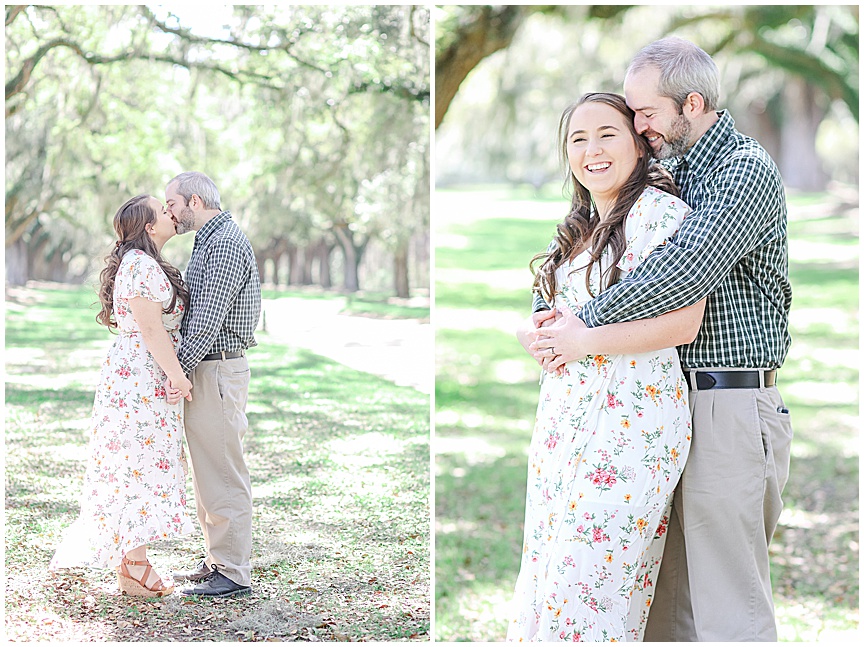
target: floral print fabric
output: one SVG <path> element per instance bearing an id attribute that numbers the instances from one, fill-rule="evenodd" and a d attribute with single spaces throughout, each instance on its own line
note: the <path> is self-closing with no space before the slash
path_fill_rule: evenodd
<path id="1" fill-rule="evenodd" d="M 523 552 L 507 639 L 511 641 L 641 641 L 663 552 L 671 499 L 689 450 L 691 428 L 686 389 L 675 348 L 629 356 L 597 355 L 566 363 L 564 375 L 544 374 L 530 449 Z M 689 208 L 676 198 L 649 186 L 633 206 L 624 224 L 627 246 L 619 264 L 623 277 L 676 231 Z M 575 311 L 591 297 L 585 286 L 587 251 L 557 271 L 555 307 Z M 591 279 L 593 293 L 598 293 L 599 271 Z"/>
<path id="2" fill-rule="evenodd" d="M 183 403 L 168 406 L 164 386 L 166 376 L 146 347 L 129 305 L 131 298 L 140 297 L 169 306 L 173 289 L 166 275 L 153 258 L 139 250 L 132 250 L 123 257 L 116 276 L 113 303 L 119 333 L 102 366 L 94 404 L 86 470 L 79 517 L 67 531 L 51 563 L 51 569 L 74 566 L 117 567 L 124 553 L 138 546 L 160 539 L 193 532 L 192 522 L 186 510 L 186 465 L 183 444 Z M 173 311 L 161 317 L 176 350 L 180 343 L 179 326 L 185 309 L 179 298 Z"/>

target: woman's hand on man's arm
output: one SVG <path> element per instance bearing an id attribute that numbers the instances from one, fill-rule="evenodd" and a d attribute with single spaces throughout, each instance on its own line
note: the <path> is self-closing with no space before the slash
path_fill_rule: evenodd
<path id="1" fill-rule="evenodd" d="M 536 340 L 535 332 L 541 328 L 551 325 L 559 315 L 556 310 L 542 310 L 534 313 L 523 321 L 517 328 L 516 333 L 516 337 L 525 350 L 534 357 L 540 366 L 543 366 L 544 358 L 542 354 L 536 353 L 529 348 L 530 344 Z"/>
<path id="2" fill-rule="evenodd" d="M 590 355 L 605 354 L 635 354 L 663 349 L 690 343 L 694 340 L 701 326 L 705 305 L 705 298 L 693 305 L 669 312 L 657 317 L 590 328 L 577 316 L 565 311 L 558 321 L 541 331 L 534 331 L 535 341 L 527 347 L 534 357 L 538 355 L 548 358 L 545 367 L 547 371 L 554 372 L 570 361 Z"/>

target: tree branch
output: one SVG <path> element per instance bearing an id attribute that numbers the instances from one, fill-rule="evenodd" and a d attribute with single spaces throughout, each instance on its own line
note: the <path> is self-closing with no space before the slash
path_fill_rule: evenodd
<path id="1" fill-rule="evenodd" d="M 56 39 L 41 46 L 34 55 L 24 60 L 18 73 L 10 80 L 5 84 L 5 96 L 6 100 L 22 91 L 29 81 L 33 71 L 39 62 L 51 49 L 64 46 L 77 48 L 80 53 L 80 48 L 69 41 L 62 39 Z"/>
<path id="2" fill-rule="evenodd" d="M 253 81 L 261 86 L 276 90 L 283 90 L 284 86 L 270 84 L 274 77 L 269 75 L 246 71 L 235 72 L 216 65 L 201 62 L 195 63 L 165 55 L 159 55 L 146 52 L 129 52 L 111 56 L 103 56 L 84 52 L 79 44 L 65 39 L 56 39 L 41 46 L 34 55 L 24 61 L 20 70 L 5 86 L 6 100 L 23 91 L 30 79 L 33 71 L 41 59 L 51 50 L 58 47 L 65 47 L 70 49 L 86 62 L 91 65 L 110 64 L 130 60 L 142 60 L 163 62 L 188 68 L 198 68 L 220 73 L 241 84 L 248 81 L 245 77 L 258 80 Z"/>
<path id="3" fill-rule="evenodd" d="M 380 93 L 389 93 L 402 99 L 424 103 L 429 101 L 430 97 L 430 91 L 428 87 L 422 88 L 415 87 L 407 84 L 392 84 L 388 85 L 382 82 L 375 83 L 363 80 L 354 82 L 348 91 L 348 94 L 355 94 L 373 91 Z"/>
<path id="4" fill-rule="evenodd" d="M 420 8 L 413 4 L 410 9 L 409 16 L 409 23 L 410 35 L 416 40 L 426 47 L 429 48 L 429 42 L 420 37 L 417 33 L 415 29 L 414 22 L 414 15 Z M 425 8 L 421 9 L 425 11 Z"/>
<path id="5" fill-rule="evenodd" d="M 273 48 L 266 45 L 257 45 L 233 39 L 220 39 L 193 35 L 190 29 L 174 28 L 157 19 L 147 6 L 142 6 L 141 10 L 151 23 L 162 31 L 176 36 L 190 43 L 209 45 L 217 44 L 230 46 L 255 52 L 262 52 L 276 50 L 284 52 L 287 56 L 302 66 L 324 73 L 331 71 L 315 65 L 297 56 L 290 51 L 290 44 L 286 43 L 282 46 Z"/>
<path id="6" fill-rule="evenodd" d="M 5 25 L 9 26 L 22 11 L 26 9 L 27 5 L 6 5 L 6 12 Z"/>
<path id="7" fill-rule="evenodd" d="M 808 83 L 822 88 L 831 99 L 844 101 L 857 122 L 859 118 L 859 91 L 847 81 L 847 76 L 828 66 L 823 59 L 814 57 L 803 51 L 776 44 L 754 34 L 751 45 L 752 51 L 777 67 L 802 78 Z"/>
<path id="8" fill-rule="evenodd" d="M 535 6 L 508 6 L 499 7 L 485 6 L 479 8 L 479 13 L 468 23 L 458 26 L 453 43 L 436 56 L 435 71 L 435 129 L 439 126 L 462 82 L 470 72 L 482 59 L 499 50 L 507 48 L 526 16 L 542 8 Z"/>

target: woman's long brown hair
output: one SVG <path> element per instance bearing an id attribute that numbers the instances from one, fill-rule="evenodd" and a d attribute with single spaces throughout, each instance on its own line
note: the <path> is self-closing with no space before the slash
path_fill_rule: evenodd
<path id="1" fill-rule="evenodd" d="M 650 185 L 676 196 L 679 192 L 670 174 L 657 164 L 650 165 L 652 150 L 647 140 L 636 132 L 634 126 L 634 114 L 620 95 L 609 93 L 588 93 L 564 110 L 560 118 L 558 133 L 560 151 L 566 174 L 565 189 L 570 184 L 572 195 L 569 213 L 557 227 L 557 232 L 549 249 L 532 258 L 530 265 L 534 278 L 534 291 L 539 292 L 551 306 L 556 290 L 555 271 L 562 265 L 572 260 L 584 249 L 589 249 L 590 259 L 582 269 L 586 269 L 585 283 L 590 295 L 594 296 L 589 280 L 594 264 L 599 262 L 604 249 L 608 246 L 611 253 L 611 263 L 604 271 L 601 267 L 600 287 L 601 291 L 615 283 L 621 275 L 617 265 L 626 247 L 624 225 L 627 215 L 646 187 Z M 601 222 L 588 190 L 580 184 L 570 168 L 567 152 L 567 133 L 571 116 L 577 108 L 589 102 L 602 103 L 615 109 L 624 116 L 639 155 L 635 168 L 620 190 L 607 217 Z M 541 261 L 540 265 L 535 272 L 535 264 Z"/>
<path id="2" fill-rule="evenodd" d="M 173 288 L 172 302 L 162 312 L 169 313 L 175 308 L 178 297 L 188 306 L 189 300 L 189 292 L 183 281 L 180 271 L 165 261 L 160 254 L 146 229 L 146 225 L 154 223 L 157 215 L 149 204 L 150 195 L 138 195 L 122 205 L 114 216 L 113 225 L 118 238 L 112 250 L 105 258 L 106 266 L 100 274 L 100 286 L 99 295 L 102 307 L 96 318 L 97 322 L 111 329 L 118 327 L 114 314 L 113 297 L 116 275 L 122 259 L 127 252 L 134 249 L 141 250 L 153 258 L 165 272 Z"/>

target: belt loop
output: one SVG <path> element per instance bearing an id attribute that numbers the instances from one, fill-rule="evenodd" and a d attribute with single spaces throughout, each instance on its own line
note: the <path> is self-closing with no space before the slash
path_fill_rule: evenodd
<path id="1" fill-rule="evenodd" d="M 698 392 L 697 376 L 697 372 L 694 368 L 689 371 L 690 375 L 690 392 Z"/>
<path id="2" fill-rule="evenodd" d="M 221 356 L 222 361 L 226 361 L 225 352 L 223 349 L 221 352 L 220 350 Z"/>
<path id="3" fill-rule="evenodd" d="M 759 388 L 760 392 L 764 392 L 765 388 L 765 371 L 761 370 L 757 370 L 757 372 L 759 376 Z"/>

